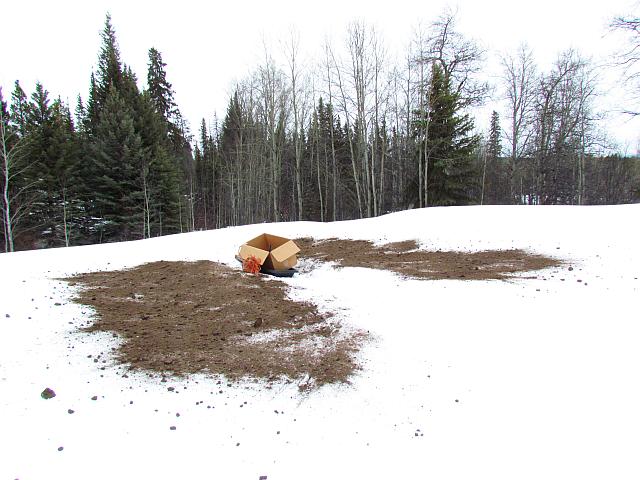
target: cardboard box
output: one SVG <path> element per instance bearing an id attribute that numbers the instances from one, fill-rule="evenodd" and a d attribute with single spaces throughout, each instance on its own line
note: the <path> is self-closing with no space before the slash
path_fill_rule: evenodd
<path id="1" fill-rule="evenodd" d="M 257 258 L 262 267 L 271 270 L 287 270 L 294 267 L 297 263 L 297 254 L 301 250 L 292 240 L 265 233 L 248 241 L 240 247 L 238 255 L 243 261 L 251 255 Z"/>

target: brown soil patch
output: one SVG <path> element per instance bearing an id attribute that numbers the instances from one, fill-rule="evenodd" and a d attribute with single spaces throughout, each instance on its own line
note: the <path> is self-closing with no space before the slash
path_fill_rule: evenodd
<path id="1" fill-rule="evenodd" d="M 316 241 L 311 238 L 303 238 L 294 240 L 301 249 L 300 256 L 326 261 L 331 261 L 345 267 L 362 267 L 389 270 L 409 277 L 425 279 L 450 279 L 479 280 L 512 278 L 515 274 L 559 266 L 561 262 L 548 257 L 528 253 L 522 250 L 502 250 L 474 252 L 470 253 L 451 251 L 418 251 L 418 244 L 413 240 L 376 246 L 371 241 L 357 240 L 328 239 Z"/>
<path id="2" fill-rule="evenodd" d="M 76 302 L 94 307 L 97 313 L 96 321 L 86 330 L 116 332 L 124 341 L 117 353 L 118 360 L 134 368 L 182 375 L 199 372 L 223 375 L 230 379 L 249 378 L 276 380 L 283 377 L 302 382 L 301 387 L 346 381 L 356 367 L 354 355 L 365 334 L 358 332 L 347 332 L 329 315 L 321 315 L 313 304 L 292 301 L 286 298 L 286 283 L 247 274 L 214 262 L 200 261 L 196 262 L 157 262 L 122 271 L 89 273 L 65 279 L 84 286 Z"/>
<path id="3" fill-rule="evenodd" d="M 276 381 L 283 378 L 299 382 L 302 389 L 334 382 L 345 382 L 357 368 L 355 355 L 366 336 L 365 332 L 347 330 L 329 314 L 320 314 L 313 304 L 291 301 L 286 296 L 287 285 L 281 281 L 248 274 L 214 262 L 157 262 L 122 271 L 89 273 L 65 279 L 81 286 L 76 302 L 94 307 L 97 313 L 95 321 L 86 331 L 112 331 L 124 339 L 117 353 L 118 360 L 134 369 L 183 375 L 199 372 L 224 375 L 227 379 L 254 378 Z M 303 257 L 335 262 L 342 266 L 386 269 L 412 278 L 478 280 L 511 278 L 517 274 L 560 265 L 561 261 L 519 250 L 489 251 L 470 253 L 444 251 L 420 251 L 415 240 L 376 246 L 370 241 L 330 239 L 320 241 L 304 238 L 296 240 Z"/>

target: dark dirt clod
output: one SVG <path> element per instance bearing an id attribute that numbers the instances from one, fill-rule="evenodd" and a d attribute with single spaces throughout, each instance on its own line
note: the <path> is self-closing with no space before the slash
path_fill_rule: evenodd
<path id="1" fill-rule="evenodd" d="M 366 334 L 359 332 L 348 332 L 328 314 L 320 314 L 314 304 L 292 301 L 286 297 L 286 283 L 247 274 L 224 265 L 208 261 L 192 262 L 157 262 L 143 265 L 129 270 L 83 274 L 69 279 L 85 287 L 78 294 L 77 303 L 94 306 L 98 317 L 85 331 L 105 331 L 117 333 L 124 341 L 116 352 L 117 360 L 135 369 L 183 375 L 199 372 L 224 375 L 229 379 L 259 378 L 271 381 L 284 377 L 293 380 L 312 379 L 314 385 L 346 381 L 357 367 L 354 356 Z M 129 293 L 134 289 L 142 299 L 132 299 Z M 261 320 L 259 327 L 254 327 L 257 318 Z"/>
<path id="2" fill-rule="evenodd" d="M 500 250 L 475 252 L 437 251 L 418 250 L 418 243 L 412 240 L 376 246 L 371 241 L 359 240 L 329 239 L 316 241 L 311 238 L 302 238 L 294 240 L 301 250 L 300 257 L 305 257 L 335 262 L 344 267 L 362 267 L 389 270 L 408 277 L 434 280 L 447 279 L 479 280 L 512 278 L 514 274 L 542 269 L 561 265 L 560 261 L 545 256 L 532 254 L 521 250 Z"/>
<path id="3" fill-rule="evenodd" d="M 41 393 L 41 397 L 46 400 L 53 398 L 57 395 L 56 394 L 53 389 L 46 387 Z"/>

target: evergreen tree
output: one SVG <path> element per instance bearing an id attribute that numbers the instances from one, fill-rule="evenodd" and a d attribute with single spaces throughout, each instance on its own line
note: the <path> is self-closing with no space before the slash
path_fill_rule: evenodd
<path id="1" fill-rule="evenodd" d="M 474 122 L 470 116 L 461 112 L 461 102 L 460 95 L 452 90 L 450 79 L 436 63 L 432 71 L 430 102 L 426 114 L 418 112 L 417 126 L 429 122 L 428 135 L 426 145 L 428 156 L 427 182 L 428 194 L 428 205 L 434 206 L 443 205 L 466 205 L 472 202 L 477 182 L 477 173 L 473 165 L 473 155 L 478 143 L 478 137 L 473 134 Z"/>
<path id="2" fill-rule="evenodd" d="M 80 95 L 77 96 L 75 112 L 74 113 L 76 121 L 76 125 L 78 126 L 77 131 L 84 131 L 84 124 L 87 114 L 85 106 Z"/>
<path id="3" fill-rule="evenodd" d="M 174 99 L 174 94 L 171 83 L 167 80 L 165 69 L 166 65 L 163 61 L 160 52 L 152 48 L 148 51 L 149 59 L 147 77 L 147 89 L 144 94 L 145 98 L 148 102 L 148 110 L 144 116 L 153 115 L 154 119 L 152 123 L 157 126 L 158 135 L 154 141 L 157 145 L 154 149 L 157 160 L 154 164 L 153 178 L 155 183 L 153 188 L 157 190 L 154 197 L 156 202 L 157 219 L 162 212 L 162 232 L 167 233 L 172 233 L 180 231 L 180 195 L 187 187 L 181 180 L 192 162 L 190 146 L 184 135 L 181 115 Z"/>
<path id="4" fill-rule="evenodd" d="M 166 132 L 164 145 L 163 170 L 167 176 L 162 180 L 167 198 L 172 199 L 170 203 L 175 204 L 174 199 L 187 196 L 191 199 L 188 203 L 191 218 L 193 215 L 193 197 L 191 193 L 194 187 L 193 175 L 194 163 L 186 124 L 174 100 L 174 94 L 171 83 L 167 79 L 164 63 L 160 52 L 152 47 L 147 54 L 149 58 L 147 76 L 147 93 L 156 113 L 162 121 Z M 181 228 L 180 216 L 180 203 L 165 212 L 165 231 L 173 232 L 176 225 Z M 191 223 L 193 226 L 193 217 Z"/>
<path id="5" fill-rule="evenodd" d="M 80 200 L 80 188 L 82 181 L 79 168 L 81 145 L 69 109 L 61 100 L 57 99 L 52 105 L 50 158 L 51 157 L 46 179 L 47 190 L 51 207 L 51 214 L 48 219 L 51 241 L 55 245 L 61 245 L 68 246 L 78 238 L 80 232 L 79 227 L 82 206 Z"/>
<path id="6" fill-rule="evenodd" d="M 51 147 L 53 130 L 52 125 L 52 109 L 48 95 L 48 91 L 38 82 L 26 108 L 25 139 L 26 154 L 29 158 L 30 168 L 24 171 L 25 180 L 34 187 L 37 194 L 34 198 L 34 204 L 29 219 L 29 227 L 42 236 L 43 232 L 47 237 L 50 233 L 45 225 L 50 217 L 52 207 L 48 193 L 48 187 L 47 178 L 51 169 Z M 50 245 L 47 240 L 46 246 Z"/>
<path id="7" fill-rule="evenodd" d="M 144 209 L 143 178 L 144 154 L 142 141 L 135 129 L 134 112 L 113 84 L 100 113 L 99 121 L 96 131 L 96 141 L 90 147 L 93 175 L 93 196 L 92 209 L 95 217 L 99 219 L 93 229 L 98 241 L 115 241 L 139 238 L 143 237 Z"/>
<path id="8" fill-rule="evenodd" d="M 84 110 L 84 114 L 82 122 L 82 128 L 90 135 L 95 134 L 95 129 L 98 127 L 100 107 L 98 104 L 98 89 L 95 74 L 92 72 L 90 79 L 89 94 L 87 104 Z"/>
<path id="9" fill-rule="evenodd" d="M 510 203 L 509 194 L 508 174 L 506 166 L 501 163 L 500 158 L 502 154 L 502 134 L 500 123 L 499 114 L 493 110 L 491 117 L 489 135 L 484 153 L 483 174 L 483 193 L 482 195 L 484 204 L 501 204 Z"/>
<path id="10" fill-rule="evenodd" d="M 143 161 L 141 173 L 145 203 L 145 214 L 146 236 L 165 233 L 174 233 L 179 231 L 179 200 L 180 190 L 179 171 L 171 156 L 171 145 L 168 139 L 167 125 L 164 119 L 157 111 L 154 103 L 149 92 L 145 91 L 139 98 L 135 124 L 136 130 L 140 134 L 143 150 Z"/>
<path id="11" fill-rule="evenodd" d="M 45 246 L 70 245 L 72 239 L 71 232 L 76 230 L 72 227 L 77 221 L 75 216 L 80 209 L 78 195 L 78 170 L 79 153 L 77 137 L 70 112 L 59 98 L 50 104 L 48 93 L 41 84 L 37 83 L 26 110 L 26 140 L 25 149 L 30 160 L 30 168 L 24 171 L 24 179 L 34 187 L 34 194 L 29 216 L 29 227 L 36 233 L 39 244 Z"/>
<path id="12" fill-rule="evenodd" d="M 16 80 L 14 90 L 12 94 L 11 109 L 11 119 L 14 125 L 16 125 L 21 136 L 25 135 L 26 124 L 27 120 L 27 110 L 28 100 L 26 94 L 20 85 L 18 80 Z"/>
<path id="13" fill-rule="evenodd" d="M 176 112 L 177 107 L 174 100 L 174 94 L 171 83 L 168 82 L 165 70 L 166 64 L 164 63 L 160 52 L 153 47 L 148 52 L 149 58 L 147 80 L 147 90 L 158 113 L 164 118 L 167 123 L 171 122 Z"/>
<path id="14" fill-rule="evenodd" d="M 112 86 L 117 91 L 121 91 L 123 84 L 123 69 L 118 46 L 114 29 L 111 22 L 111 15 L 107 12 L 104 28 L 101 35 L 102 43 L 100 54 L 99 53 L 97 76 L 93 101 L 94 100 L 99 111 L 105 103 Z"/>
<path id="15" fill-rule="evenodd" d="M 502 154 L 502 131 L 500 125 L 500 121 L 498 112 L 493 111 L 491 117 L 489 136 L 488 149 L 488 154 L 489 158 L 494 159 L 498 159 Z"/>

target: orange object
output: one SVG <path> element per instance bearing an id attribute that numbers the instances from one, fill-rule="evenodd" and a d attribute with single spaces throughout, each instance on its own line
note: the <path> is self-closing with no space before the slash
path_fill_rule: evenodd
<path id="1" fill-rule="evenodd" d="M 249 273 L 255 274 L 256 275 L 260 272 L 261 266 L 259 259 L 252 255 L 243 260 L 243 271 Z"/>

